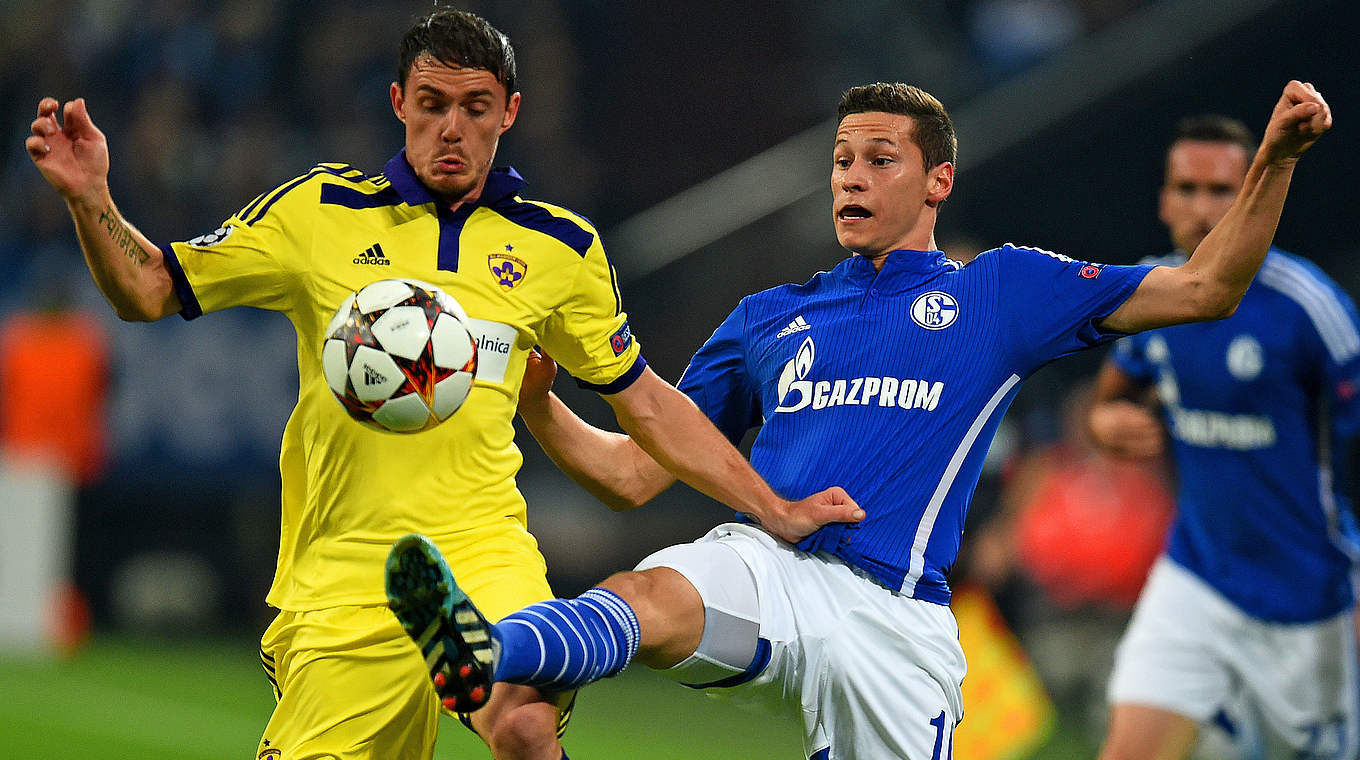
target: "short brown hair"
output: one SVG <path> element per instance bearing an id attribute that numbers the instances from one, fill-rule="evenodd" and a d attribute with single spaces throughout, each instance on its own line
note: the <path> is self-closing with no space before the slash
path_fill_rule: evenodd
<path id="1" fill-rule="evenodd" d="M 403 89 L 412 66 L 420 57 L 428 55 L 449 67 L 487 70 L 506 88 L 507 97 L 517 91 L 517 75 L 514 51 L 508 37 L 479 16 L 471 13 L 444 8 L 437 8 L 432 12 L 416 21 L 403 38 L 400 47 L 397 81 Z"/>
<path id="2" fill-rule="evenodd" d="M 1241 121 L 1227 116 L 1211 114 L 1183 118 L 1177 125 L 1167 149 L 1168 159 L 1172 146 L 1181 141 L 1191 141 L 1230 144 L 1242 147 L 1249 163 L 1256 151 L 1257 146 L 1256 139 L 1251 130 Z"/>
<path id="3" fill-rule="evenodd" d="M 910 116 L 913 121 L 912 138 L 922 153 L 926 170 L 946 162 L 957 163 L 957 138 L 950 118 L 945 108 L 938 99 L 918 87 L 901 83 L 875 83 L 851 88 L 843 94 L 838 109 L 838 121 L 854 113 L 880 112 Z"/>

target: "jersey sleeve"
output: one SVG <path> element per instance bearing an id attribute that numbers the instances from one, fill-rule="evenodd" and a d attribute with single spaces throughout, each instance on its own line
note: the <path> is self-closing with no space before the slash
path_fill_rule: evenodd
<path id="1" fill-rule="evenodd" d="M 540 338 L 541 343 L 555 361 L 574 377 L 581 386 L 602 393 L 616 393 L 630 386 L 642 373 L 647 364 L 640 354 L 640 345 L 633 335 L 616 286 L 616 277 L 597 235 L 579 264 L 576 276 L 563 302 L 550 316 Z"/>
<path id="2" fill-rule="evenodd" d="M 692 399 L 714 424 L 734 445 L 741 441 L 747 431 L 762 422 L 758 391 L 751 379 L 746 359 L 745 345 L 747 300 L 743 299 L 692 358 L 677 387 Z"/>
<path id="3" fill-rule="evenodd" d="M 1323 390 L 1330 409 L 1335 431 L 1344 437 L 1352 438 L 1360 435 L 1360 321 L 1354 301 L 1336 285 L 1319 273 L 1321 280 L 1316 291 L 1316 299 L 1308 310 L 1313 331 L 1313 350 L 1319 355 L 1319 362 L 1323 369 Z"/>
<path id="4" fill-rule="evenodd" d="M 997 251 L 1002 312 L 1009 316 L 1004 328 L 1021 363 L 1033 368 L 1059 357 L 1122 337 L 1121 333 L 1101 329 L 1097 324 L 1125 302 L 1153 267 L 1146 265 L 1105 265 L 1080 261 L 1040 249 L 1007 245 Z"/>
<path id="5" fill-rule="evenodd" d="M 160 246 L 181 304 L 181 317 L 192 320 L 202 314 L 234 306 L 246 306 L 275 311 L 287 311 L 293 303 L 299 267 L 310 244 L 319 193 L 319 182 L 306 182 L 312 175 L 306 175 L 262 195 L 225 221 L 214 231 L 189 240 Z"/>
<path id="6" fill-rule="evenodd" d="M 1149 383 L 1155 380 L 1155 367 L 1146 355 L 1149 333 L 1145 332 L 1120 338 L 1114 345 L 1108 358 L 1111 363 L 1135 381 L 1141 383 Z"/>

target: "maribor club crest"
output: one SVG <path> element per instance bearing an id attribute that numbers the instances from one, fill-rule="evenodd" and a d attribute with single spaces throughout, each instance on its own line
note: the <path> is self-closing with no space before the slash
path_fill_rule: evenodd
<path id="1" fill-rule="evenodd" d="M 492 275 L 496 277 L 498 283 L 503 290 L 507 291 L 511 290 L 521 283 L 527 271 L 527 264 L 519 258 L 503 253 L 496 253 L 488 255 L 488 265 Z"/>

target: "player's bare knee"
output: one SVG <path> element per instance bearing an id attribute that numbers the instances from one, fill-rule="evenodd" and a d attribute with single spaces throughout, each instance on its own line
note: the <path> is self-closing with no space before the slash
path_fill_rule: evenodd
<path id="1" fill-rule="evenodd" d="M 1101 749 L 1098 760 L 1182 760 L 1186 755 L 1166 747 L 1150 747 L 1142 741 L 1117 740 L 1107 742 Z"/>
<path id="2" fill-rule="evenodd" d="M 615 593 L 632 607 L 641 631 L 641 640 L 635 660 L 653 669 L 668 668 L 694 652 L 703 634 L 704 618 L 703 602 L 698 593 L 685 577 L 671 568 L 660 567 L 644 570 L 619 573 L 609 577 L 599 585 Z"/>
<path id="3" fill-rule="evenodd" d="M 647 573 L 635 571 L 626 571 L 613 574 L 597 585 L 615 593 L 635 609 L 648 603 L 650 594 L 654 593 L 653 585 Z"/>
<path id="4" fill-rule="evenodd" d="M 1188 718 L 1155 708 L 1133 705 L 1119 704 L 1113 708 L 1105 742 L 1100 751 L 1099 760 L 1183 760 L 1190 755 L 1197 738 L 1197 724 Z"/>
<path id="5" fill-rule="evenodd" d="M 616 573 L 598 585 L 616 594 L 632 608 L 642 628 L 646 639 L 648 628 L 656 628 L 664 623 L 664 617 L 660 612 L 668 606 L 669 596 L 664 578 L 658 578 L 655 570 Z"/>
<path id="6" fill-rule="evenodd" d="M 1135 755 L 1129 751 L 1131 748 L 1124 746 L 1121 742 L 1107 740 L 1102 747 L 1098 756 L 1098 760 L 1136 760 Z"/>

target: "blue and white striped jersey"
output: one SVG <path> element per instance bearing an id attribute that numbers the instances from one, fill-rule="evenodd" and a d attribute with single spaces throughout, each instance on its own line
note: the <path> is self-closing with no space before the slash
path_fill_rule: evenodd
<path id="1" fill-rule="evenodd" d="M 868 514 L 863 523 L 826 526 L 798 544 L 802 550 L 835 554 L 888 586 L 921 599 L 946 605 L 950 599 L 946 578 L 958 552 L 966 510 L 997 425 L 1026 377 L 1053 359 L 1117 337 L 1094 326 L 1126 300 L 1151 267 L 1091 265 L 1041 250 L 1008 245 L 983 254 L 964 267 L 938 252 L 899 251 L 889 254 L 880 272 L 868 259 L 853 255 L 802 285 L 784 285 L 745 297 L 694 357 L 679 385 L 733 442 L 763 422 L 751 454 L 752 465 L 783 495 L 798 499 L 830 486 L 843 486 Z"/>
<path id="2" fill-rule="evenodd" d="M 1234 316 L 1225 320 L 1164 328 L 1120 340 L 1112 354 L 1114 363 L 1135 379 L 1157 384 L 1178 473 L 1177 512 L 1166 553 L 1252 616 L 1274 622 L 1307 622 L 1329 617 L 1355 604 L 1350 575 L 1360 554 L 1353 514 L 1336 481 L 1347 442 L 1360 428 L 1360 331 L 1354 302 L 1313 264 L 1273 248 Z M 1174 265 L 1185 259 L 1181 254 L 1157 261 Z"/>

